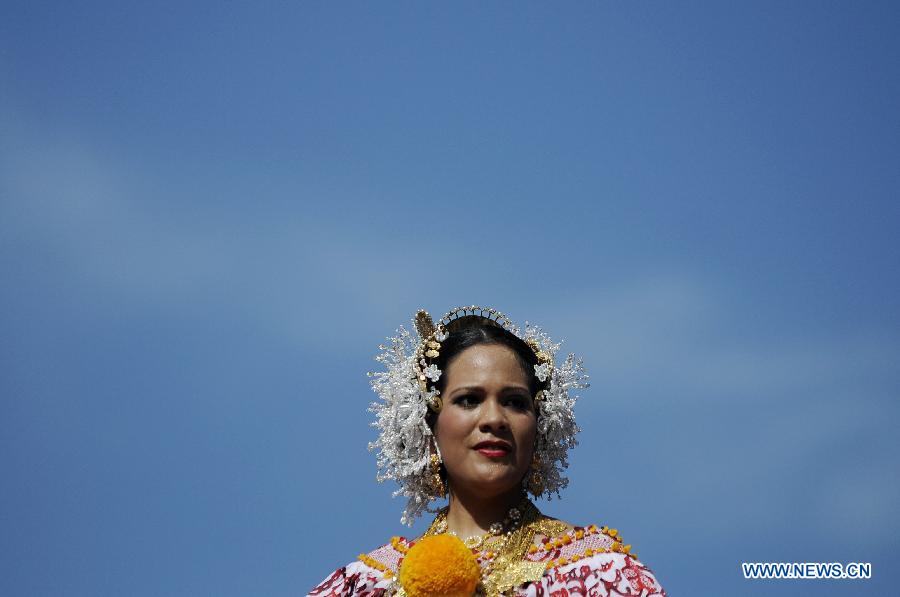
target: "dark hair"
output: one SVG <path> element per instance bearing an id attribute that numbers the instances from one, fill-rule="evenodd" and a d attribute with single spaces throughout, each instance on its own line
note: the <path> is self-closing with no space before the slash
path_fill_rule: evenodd
<path id="1" fill-rule="evenodd" d="M 484 318 L 476 317 L 469 317 L 453 321 L 448 327 L 449 337 L 441 343 L 439 356 L 432 361 L 444 373 L 435 385 L 437 389 L 443 391 L 446 381 L 446 370 L 456 356 L 466 349 L 476 345 L 485 344 L 504 345 L 512 350 L 526 375 L 532 397 L 536 395 L 539 390 L 545 389 L 545 383 L 539 381 L 534 372 L 534 365 L 539 364 L 538 358 L 532 349 L 527 343 L 510 332 Z"/>

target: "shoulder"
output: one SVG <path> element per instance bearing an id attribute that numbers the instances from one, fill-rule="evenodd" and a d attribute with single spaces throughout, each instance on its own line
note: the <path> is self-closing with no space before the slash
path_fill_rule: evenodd
<path id="1" fill-rule="evenodd" d="M 545 573 L 540 582 L 548 594 L 564 589 L 576 588 L 589 589 L 596 586 L 614 587 L 625 595 L 635 591 L 642 595 L 665 596 L 665 592 L 650 569 L 639 560 L 631 545 L 626 543 L 617 529 L 598 525 L 578 526 L 566 524 L 566 529 L 557 534 L 536 535 L 534 543 L 525 557 L 527 561 L 544 564 Z"/>
<path id="2" fill-rule="evenodd" d="M 399 564 L 411 544 L 408 540 L 402 537 L 393 537 L 391 541 L 367 553 L 360 554 L 356 560 L 337 570 L 307 594 L 318 597 L 341 597 L 355 595 L 386 595 L 394 582 L 399 570 Z"/>
<path id="3" fill-rule="evenodd" d="M 395 536 L 387 543 L 365 554 L 358 555 L 358 561 L 373 569 L 377 570 L 387 579 L 393 579 L 399 572 L 399 567 L 403 558 L 413 543 L 406 538 L 401 536 Z"/>
<path id="4" fill-rule="evenodd" d="M 635 555 L 631 554 L 632 546 L 624 542 L 618 530 L 607 526 L 598 527 L 597 525 L 577 526 L 555 519 L 546 519 L 535 534 L 533 545 L 529 548 L 528 557 L 534 561 L 545 561 L 563 559 L 570 561 L 572 557 L 577 557 L 584 554 L 593 555 L 593 553 L 619 553 Z"/>

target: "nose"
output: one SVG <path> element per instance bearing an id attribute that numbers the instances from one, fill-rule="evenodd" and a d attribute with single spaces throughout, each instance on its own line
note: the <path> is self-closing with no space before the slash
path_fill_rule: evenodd
<path id="1" fill-rule="evenodd" d="M 495 432 L 510 429 L 505 410 L 496 398 L 488 398 L 482 403 L 481 416 L 479 422 L 479 429 L 484 432 L 489 431 Z"/>

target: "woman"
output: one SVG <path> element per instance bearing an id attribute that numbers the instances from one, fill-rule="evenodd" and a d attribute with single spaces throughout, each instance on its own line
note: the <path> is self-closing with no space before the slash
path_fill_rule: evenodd
<path id="1" fill-rule="evenodd" d="M 615 529 L 592 525 L 584 527 L 543 516 L 526 497 L 556 494 L 568 483 L 561 471 L 567 467 L 567 451 L 575 445 L 574 390 L 588 386 L 581 362 L 571 355 L 558 365 L 554 359 L 559 346 L 537 327 L 527 325 L 523 331 L 494 309 L 472 306 L 453 309 L 436 324 L 424 310 L 415 315 L 416 336 L 401 328 L 378 358 L 388 370 L 374 374 L 373 387 L 383 401 L 372 405 L 381 434 L 369 448 L 378 451 L 379 480 L 391 479 L 400 485 L 395 494 L 409 498 L 401 521 L 409 525 L 434 500 L 449 494 L 449 506 L 439 511 L 426 533 L 416 541 L 398 537 L 335 572 L 309 593 L 316 596 L 389 595 L 416 597 L 423 595 L 666 595 L 654 576 L 634 555 Z"/>

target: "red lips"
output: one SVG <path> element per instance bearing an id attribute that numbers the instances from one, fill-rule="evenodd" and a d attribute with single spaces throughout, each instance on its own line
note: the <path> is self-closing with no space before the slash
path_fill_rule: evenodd
<path id="1" fill-rule="evenodd" d="M 498 458 L 508 455 L 512 450 L 512 446 L 508 442 L 496 440 L 481 441 L 472 448 L 485 456 L 491 458 Z"/>

